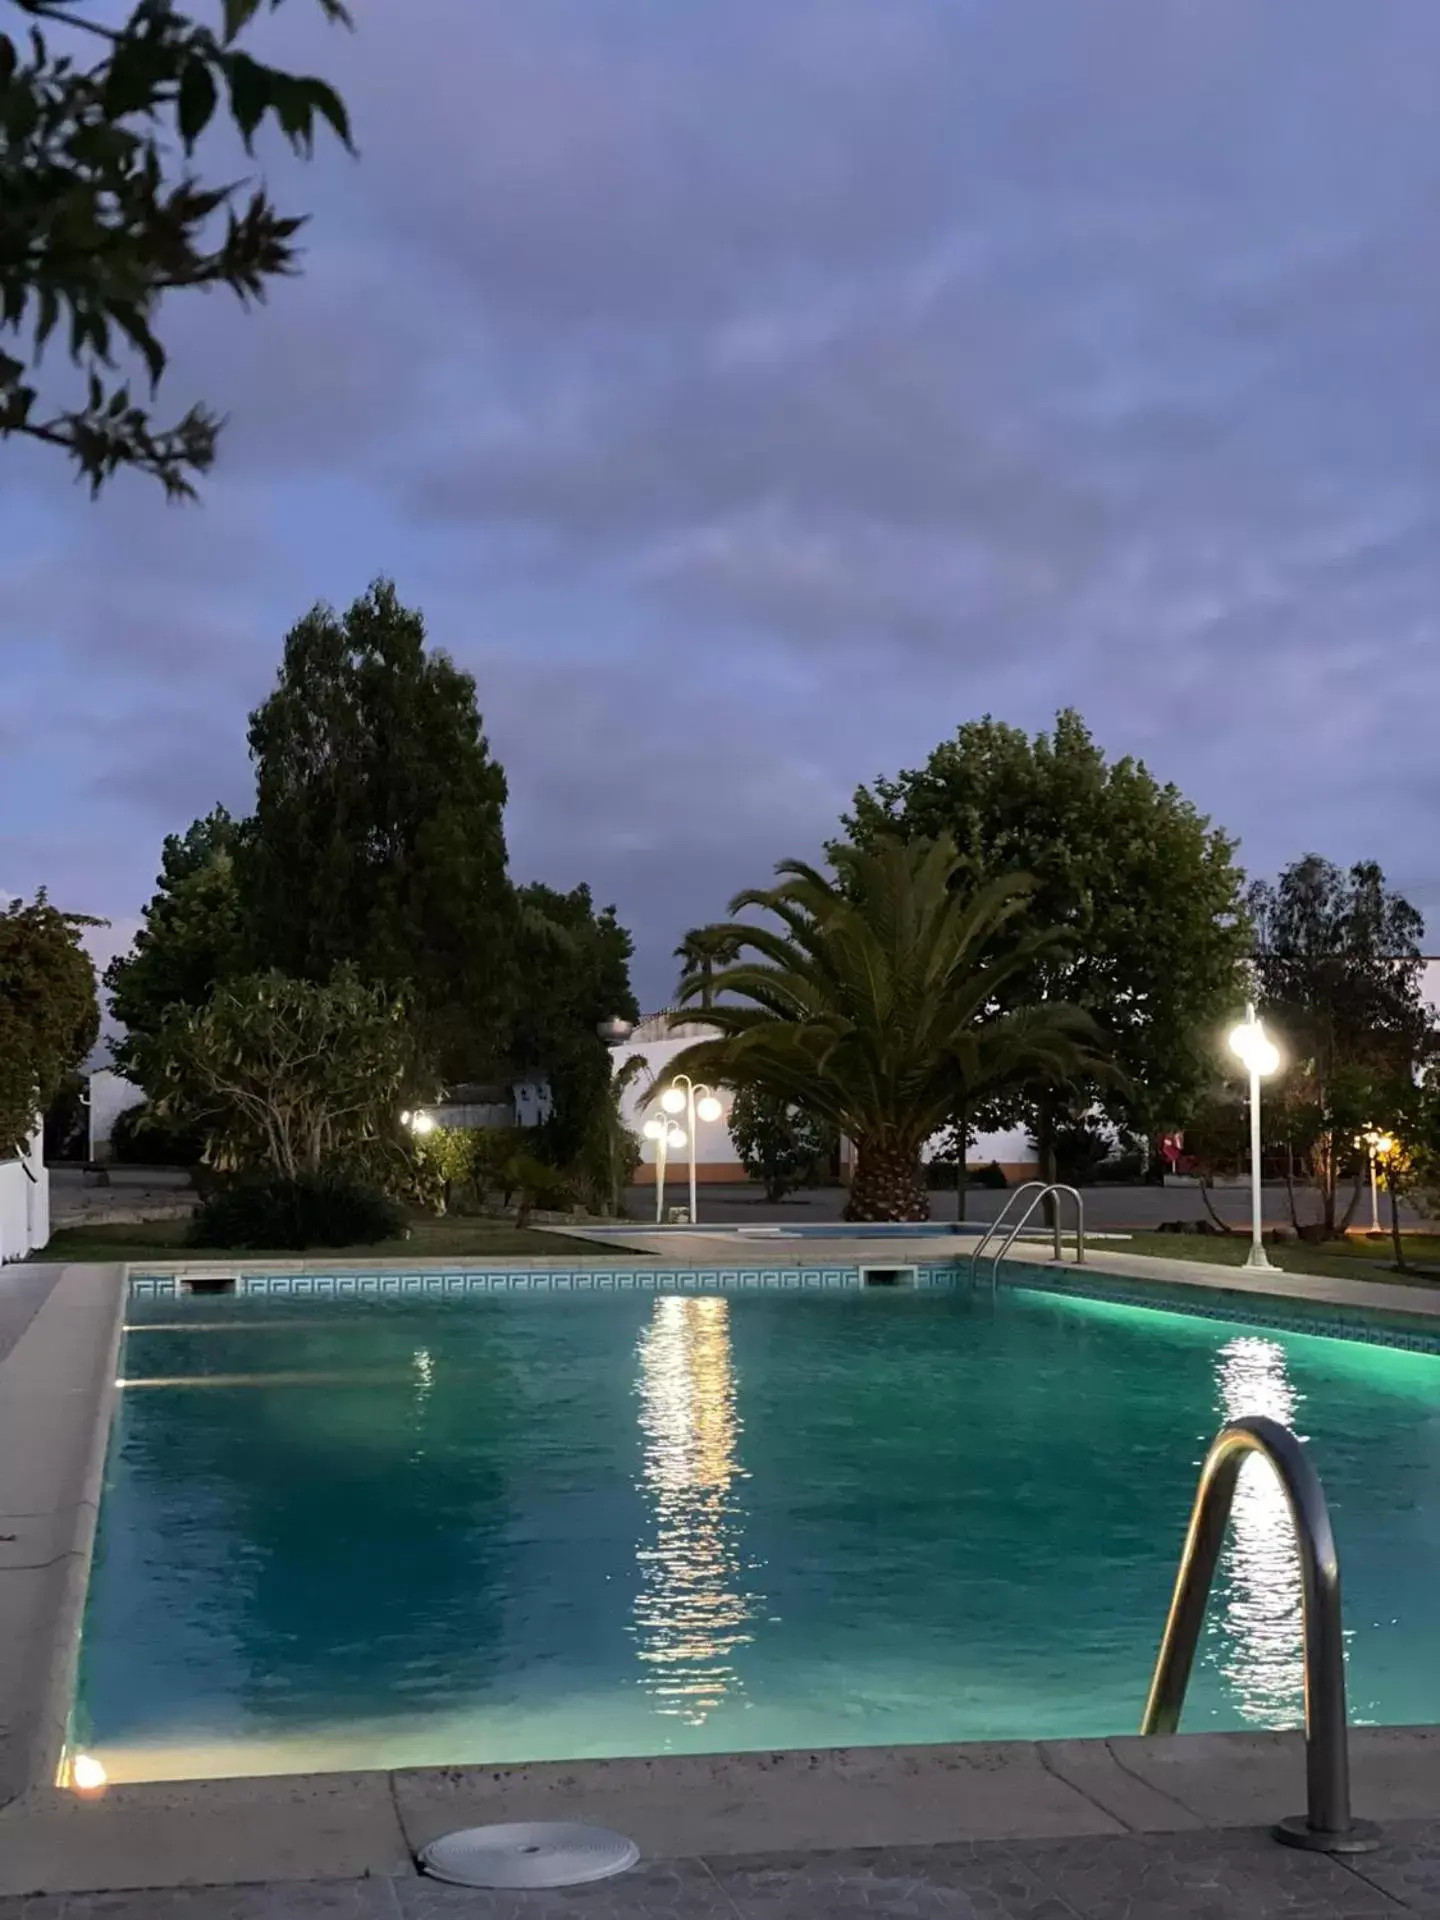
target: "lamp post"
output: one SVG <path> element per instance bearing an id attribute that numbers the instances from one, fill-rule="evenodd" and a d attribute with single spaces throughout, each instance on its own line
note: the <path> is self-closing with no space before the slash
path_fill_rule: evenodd
<path id="1" fill-rule="evenodd" d="M 665 1183 L 668 1149 L 684 1147 L 687 1135 L 667 1115 L 663 1114 L 647 1120 L 643 1128 L 644 1136 L 655 1143 L 656 1155 L 656 1224 L 663 1224 Z"/>
<path id="2" fill-rule="evenodd" d="M 1371 1125 L 1356 1140 L 1355 1145 L 1365 1147 L 1367 1151 L 1372 1208 L 1372 1219 L 1371 1234 L 1378 1236 L 1382 1231 L 1379 1220 L 1378 1197 L 1377 1156 L 1388 1154 L 1393 1148 L 1393 1138 Z"/>
<path id="3" fill-rule="evenodd" d="M 1252 1003 L 1247 1005 L 1245 1021 L 1234 1028 L 1228 1037 L 1231 1048 L 1246 1067 L 1249 1075 L 1252 1207 L 1252 1244 L 1245 1265 L 1250 1268 L 1270 1269 L 1271 1264 L 1264 1250 L 1263 1239 L 1260 1092 L 1260 1079 L 1275 1072 L 1279 1064 L 1278 1050 L 1265 1032 Z"/>
<path id="4" fill-rule="evenodd" d="M 697 1121 L 712 1123 L 720 1118 L 723 1112 L 722 1103 L 708 1086 L 695 1084 L 689 1075 L 679 1074 L 661 1097 L 661 1105 L 668 1114 L 687 1112 L 690 1148 L 689 1163 L 689 1219 L 692 1226 L 697 1223 Z"/>

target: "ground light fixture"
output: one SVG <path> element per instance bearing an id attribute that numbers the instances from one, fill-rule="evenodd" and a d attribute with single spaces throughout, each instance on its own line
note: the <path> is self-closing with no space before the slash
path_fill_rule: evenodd
<path id="1" fill-rule="evenodd" d="M 81 1798 L 100 1798 L 108 1787 L 108 1777 L 105 1767 L 99 1759 L 87 1753 L 81 1752 L 70 1756 L 68 1764 L 68 1784 L 73 1792 Z"/>
<path id="2" fill-rule="evenodd" d="M 656 1145 L 656 1223 L 662 1225 L 664 1216 L 664 1197 L 666 1170 L 669 1151 L 681 1149 L 686 1143 L 687 1135 L 667 1115 L 653 1117 L 644 1124 L 643 1134 Z"/>
<path id="3" fill-rule="evenodd" d="M 416 1135 L 422 1137 L 434 1131 L 437 1123 L 429 1113 L 420 1110 L 415 1112 L 406 1111 L 401 1113 L 401 1123 Z"/>
<path id="4" fill-rule="evenodd" d="M 1246 1068 L 1249 1076 L 1252 1213 L 1252 1244 L 1245 1265 L 1250 1268 L 1270 1269 L 1271 1264 L 1265 1252 L 1263 1241 L 1260 1081 L 1276 1072 L 1280 1062 L 1279 1051 L 1264 1029 L 1252 1004 L 1247 1005 L 1245 1020 L 1233 1028 L 1229 1036 L 1229 1046 Z"/>
<path id="5" fill-rule="evenodd" d="M 687 1113 L 690 1149 L 689 1162 L 689 1220 L 692 1227 L 697 1221 L 697 1141 L 698 1123 L 712 1124 L 722 1118 L 724 1106 L 711 1087 L 695 1084 L 688 1074 L 679 1074 L 661 1096 L 660 1106 L 669 1114 Z"/>

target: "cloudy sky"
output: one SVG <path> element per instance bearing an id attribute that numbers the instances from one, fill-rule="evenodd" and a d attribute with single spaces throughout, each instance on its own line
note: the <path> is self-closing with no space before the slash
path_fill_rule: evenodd
<path id="1" fill-rule="evenodd" d="M 326 29 L 306 0 L 288 0 L 263 49 L 334 78 L 351 104 L 361 158 L 263 156 L 281 205 L 313 212 L 306 273 L 248 318 L 219 295 L 172 308 L 167 411 L 201 398 L 231 414 L 219 470 L 190 509 L 129 478 L 93 504 L 46 452 L 0 447 L 0 884 L 111 917 L 122 944 L 152 883 L 161 837 L 218 801 L 247 805 L 244 717 L 272 681 L 285 629 L 317 598 L 344 605 L 382 572 L 477 679 L 491 742 L 508 770 L 514 871 L 613 898 L 638 938 L 641 1000 L 667 998 L 675 938 L 787 853 L 814 853 L 858 782 L 917 762 L 960 721 L 988 712 L 1032 728 L 1074 703 L 1112 753 L 1139 753 L 1236 834 L 1256 873 L 1306 851 L 1379 859 L 1440 930 L 1440 190 L 1440 11 L 1433 0 L 1316 0 L 1283 9 L 1216 0 L 355 0 L 356 34 Z"/>

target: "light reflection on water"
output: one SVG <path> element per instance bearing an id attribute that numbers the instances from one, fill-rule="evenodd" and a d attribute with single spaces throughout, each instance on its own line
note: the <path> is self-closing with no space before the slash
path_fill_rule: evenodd
<path id="1" fill-rule="evenodd" d="M 717 1296 L 666 1296 L 656 1300 L 654 1315 L 640 1342 L 638 1387 L 643 1445 L 642 1489 L 651 1502 L 654 1537 L 636 1551 L 641 1579 L 634 1610 L 643 1685 L 658 1710 L 698 1725 L 740 1685 L 731 1655 L 754 1637 L 747 1630 L 758 1596 L 745 1593 L 739 1507 L 732 1496 L 732 1482 L 744 1477 L 736 1456 L 739 1433 L 727 1299 Z"/>
<path id="2" fill-rule="evenodd" d="M 1247 1721 L 1270 1729 L 1303 1724 L 1302 1582 L 1289 1507 L 1278 1478 L 1266 1460 L 1251 1455 L 1241 1467 L 1207 1627 L 1207 1656 L 1224 1678 L 1236 1709 Z M 1220 1416 L 1226 1422 L 1248 1415 L 1265 1415 L 1293 1429 L 1302 1398 L 1288 1376 L 1286 1351 L 1272 1339 L 1244 1335 L 1228 1342 L 1217 1354 L 1216 1375 Z"/>

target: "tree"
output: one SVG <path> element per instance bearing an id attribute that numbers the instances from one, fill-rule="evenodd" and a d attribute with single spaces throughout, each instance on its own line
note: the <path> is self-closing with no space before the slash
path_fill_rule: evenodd
<path id="1" fill-rule="evenodd" d="M 845 1217 L 855 1220 L 925 1219 L 930 1211 L 919 1151 L 964 1099 L 977 1100 L 1030 1077 L 1098 1071 L 1100 1037 L 1088 1015 L 1060 1003 L 1002 1009 L 1006 989 L 1064 936 L 1024 929 L 1031 883 L 1021 875 L 967 888 L 953 840 L 932 842 L 879 839 L 868 849 L 840 845 L 831 850 L 832 878 L 801 861 L 782 861 L 776 887 L 743 891 L 730 903 L 731 914 L 756 906 L 773 914 L 780 929 L 734 924 L 736 939 L 759 958 L 741 961 L 714 978 L 717 999 L 708 1016 L 721 1035 L 685 1050 L 673 1069 L 792 1101 L 852 1140 L 857 1156 Z M 699 976 L 683 982 L 683 998 L 699 993 Z"/>
<path id="2" fill-rule="evenodd" d="M 249 741 L 257 775 L 256 816 L 240 855 L 240 882 L 256 954 L 273 967 L 311 981 L 326 981 L 337 966 L 351 963 L 364 979 L 408 992 L 419 1045 L 446 1081 L 484 1079 L 503 1059 L 514 1004 L 515 906 L 506 871 L 504 772 L 491 756 L 476 705 L 475 682 L 442 652 L 426 650 L 423 617 L 401 606 L 390 583 L 379 581 L 342 616 L 318 606 L 288 634 L 276 690 L 250 717 Z"/>
<path id="3" fill-rule="evenodd" d="M 809 1181 L 834 1144 L 834 1131 L 783 1096 L 767 1093 L 755 1087 L 743 1087 L 735 1094 L 728 1123 L 729 1132 L 741 1162 L 750 1176 L 763 1182 L 767 1200 L 774 1203 L 784 1198 L 786 1194 Z"/>
<path id="4" fill-rule="evenodd" d="M 1082 1007 L 1110 1038 L 1118 1073 L 1103 1084 L 1088 1075 L 1013 1092 L 986 1118 L 997 1124 L 1026 1124 L 1037 1140 L 1046 1177 L 1054 1179 L 1055 1134 L 1065 1112 L 1099 1106 L 1116 1127 L 1153 1136 L 1184 1118 L 1213 1075 L 1215 1029 L 1243 996 L 1238 972 L 1250 940 L 1239 898 L 1243 877 L 1233 862 L 1234 844 L 1177 792 L 1129 757 L 1108 764 L 1078 714 L 1059 712 L 1052 735 L 1026 733 L 988 718 L 964 724 L 919 768 L 859 789 L 844 824 L 855 844 L 868 848 L 883 836 L 925 841 L 949 833 L 959 851 L 955 884 L 970 887 L 989 877 L 1021 872 L 1033 878 L 1028 909 L 1038 927 L 1066 929 L 1069 940 L 1037 949 L 1031 965 L 1007 978 L 1006 1007 L 1057 1001 Z"/>
<path id="5" fill-rule="evenodd" d="M 640 1014 L 629 979 L 633 942 L 611 905 L 597 911 L 587 884 L 564 893 L 537 882 L 517 889 L 518 1006 L 510 1041 L 511 1062 L 517 1071 L 546 1077 L 552 1110 L 539 1131 L 538 1147 L 556 1167 L 567 1167 L 580 1152 L 611 1096 L 611 1055 L 597 1027 L 613 1014 L 634 1022 Z"/>
<path id="6" fill-rule="evenodd" d="M 163 1063 L 162 1091 L 154 1103 L 158 1119 L 173 1125 L 204 1124 L 210 1163 L 224 1171 L 268 1170 L 286 1179 L 324 1172 L 363 1174 L 391 1185 L 409 1160 L 400 1136 L 400 1117 L 414 1070 L 414 1049 L 403 1000 L 361 980 L 344 967 L 324 985 L 269 972 L 222 985 L 198 1011 L 177 1008 L 162 1030 L 155 1050 Z"/>
<path id="7" fill-rule="evenodd" d="M 155 893 L 144 910 L 132 951 L 111 961 L 103 977 L 114 1015 L 127 1031 L 112 1047 L 117 1067 L 153 1096 L 160 1083 L 152 1049 L 172 1008 L 198 1009 L 206 1005 L 218 984 L 242 974 L 246 964 L 245 930 L 234 860 L 242 831 L 224 807 L 217 807 L 182 834 L 166 836 Z"/>
<path id="8" fill-rule="evenodd" d="M 23 1155 L 36 1128 L 38 1116 L 51 1106 L 68 1078 L 83 1062 L 97 1039 L 99 1016 L 93 965 L 80 942 L 81 929 L 104 924 L 88 916 L 64 913 L 51 905 L 43 889 L 29 906 L 17 900 L 0 911 L 0 1159 Z"/>
<path id="9" fill-rule="evenodd" d="M 713 979 L 716 969 L 732 965 L 739 956 L 742 946 L 732 929 L 722 926 L 703 926 L 688 931 L 674 950 L 674 957 L 682 962 L 682 979 L 694 978 L 698 980 L 698 1002 L 702 1010 L 708 1010 L 713 1000 Z"/>
<path id="10" fill-rule="evenodd" d="M 1362 861 L 1344 873 L 1318 855 L 1308 854 L 1284 870 L 1276 883 L 1255 882 L 1246 903 L 1255 928 L 1255 975 L 1261 1010 L 1281 1038 L 1288 1065 L 1284 1081 L 1274 1090 L 1273 1111 L 1291 1145 L 1307 1164 L 1320 1198 L 1322 1231 L 1337 1232 L 1338 1188 L 1347 1168 L 1359 1169 L 1352 1138 L 1371 1116 L 1380 1089 L 1412 1080 L 1432 1045 L 1432 1020 L 1421 994 L 1421 917 L 1403 897 L 1389 889 L 1378 864 Z"/>
<path id="11" fill-rule="evenodd" d="M 0 35 L 0 332 L 20 341 L 19 353 L 0 352 L 0 437 L 19 435 L 66 451 L 95 494 L 119 468 L 132 468 L 157 478 L 171 497 L 193 497 L 193 477 L 212 467 L 221 422 L 195 405 L 174 426 L 159 427 L 111 375 L 116 337 L 138 354 L 154 391 L 167 360 L 156 330 L 165 295 L 225 285 L 245 304 L 264 299 L 268 282 L 297 271 L 299 218 L 281 217 L 260 188 L 241 205 L 243 183 L 205 184 L 188 161 L 223 97 L 247 149 L 268 115 L 299 154 L 312 153 L 317 117 L 350 147 L 346 108 L 328 84 L 264 65 L 238 44 L 265 0 L 224 0 L 221 33 L 188 19 L 168 0 L 140 0 L 118 26 L 89 16 L 82 0 L 10 0 L 31 22 L 28 36 Z M 37 373 L 43 348 L 63 320 L 71 359 L 83 378 L 83 399 L 54 411 L 40 400 Z M 349 19 L 339 0 L 319 0 L 332 22 Z M 51 48 L 40 23 L 61 33 L 65 50 Z"/>

